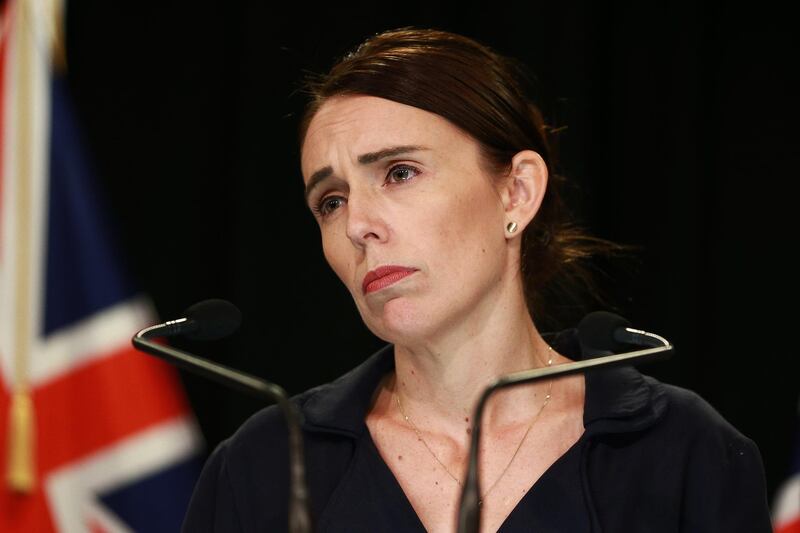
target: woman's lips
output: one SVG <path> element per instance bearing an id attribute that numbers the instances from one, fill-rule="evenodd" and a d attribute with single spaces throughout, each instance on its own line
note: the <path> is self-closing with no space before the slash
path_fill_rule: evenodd
<path id="1" fill-rule="evenodd" d="M 398 266 L 382 266 L 367 273 L 363 280 L 362 287 L 364 293 L 366 294 L 380 290 L 395 283 L 403 278 L 416 272 L 416 269 Z"/>

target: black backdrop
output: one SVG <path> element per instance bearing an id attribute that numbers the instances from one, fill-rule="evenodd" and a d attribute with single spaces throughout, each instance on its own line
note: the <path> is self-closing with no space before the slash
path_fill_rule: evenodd
<path id="1" fill-rule="evenodd" d="M 464 33 L 526 62 L 538 78 L 541 103 L 550 122 L 567 128 L 561 136 L 562 169 L 581 187 L 578 202 L 586 225 L 598 236 L 641 247 L 638 262 L 612 270 L 606 284 L 616 308 L 638 327 L 666 335 L 679 349 L 672 360 L 645 369 L 656 377 L 696 390 L 762 448 L 771 495 L 787 473 L 800 385 L 795 363 L 793 309 L 796 297 L 794 182 L 798 175 L 789 157 L 796 137 L 790 127 L 796 94 L 789 86 L 789 72 L 796 69 L 796 33 L 789 28 L 788 16 L 765 3 L 739 8 L 703 2 L 663 5 L 525 3 L 524 7 L 494 2 L 421 2 L 267 6 L 267 2 L 122 3 L 84 0 L 68 2 L 67 37 L 70 83 L 129 268 L 164 318 L 176 317 L 187 305 L 212 296 L 235 301 L 245 316 L 241 331 L 228 341 L 187 347 L 279 383 L 293 394 L 336 377 L 382 344 L 363 327 L 347 293 L 324 264 L 315 223 L 303 204 L 295 131 L 303 99 L 296 91 L 304 71 L 323 71 L 332 60 L 372 33 L 405 25 L 430 26 Z M 260 405 L 255 401 L 191 376 L 181 375 L 210 448 L 230 434 Z"/>

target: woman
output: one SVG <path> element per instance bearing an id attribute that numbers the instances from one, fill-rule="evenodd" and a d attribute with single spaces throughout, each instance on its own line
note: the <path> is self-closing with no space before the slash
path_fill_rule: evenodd
<path id="1" fill-rule="evenodd" d="M 535 324 L 546 314 L 545 299 L 553 289 L 586 277 L 577 260 L 603 248 L 602 242 L 585 237 L 570 224 L 554 183 L 545 131 L 538 109 L 525 97 L 515 64 L 463 36 L 429 30 L 401 29 L 373 37 L 340 62 L 315 86 L 301 129 L 301 163 L 307 202 L 319 225 L 325 257 L 350 292 L 367 327 L 390 345 L 339 380 L 306 392 L 295 399 L 304 416 L 304 434 L 314 522 L 320 531 L 453 531 L 469 445 L 470 417 L 481 391 L 500 375 L 581 358 L 573 331 L 545 339 Z M 757 448 L 693 393 L 659 383 L 630 368 L 619 368 L 508 389 L 495 395 L 484 416 L 480 465 L 482 531 L 770 531 L 762 466 Z M 286 431 L 280 416 L 273 407 L 254 416 L 213 454 L 195 491 L 185 530 L 266 531 L 286 530 Z"/>

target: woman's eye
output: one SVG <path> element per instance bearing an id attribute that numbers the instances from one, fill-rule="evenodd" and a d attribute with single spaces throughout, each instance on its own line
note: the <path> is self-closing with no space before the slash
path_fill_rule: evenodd
<path id="1" fill-rule="evenodd" d="M 345 201 L 344 197 L 336 196 L 329 196 L 320 201 L 317 205 L 315 209 L 315 213 L 320 216 L 324 217 L 330 214 L 337 209 L 344 205 Z"/>
<path id="2" fill-rule="evenodd" d="M 386 180 L 387 183 L 402 183 L 410 180 L 420 172 L 416 168 L 406 165 L 397 165 L 389 170 Z"/>

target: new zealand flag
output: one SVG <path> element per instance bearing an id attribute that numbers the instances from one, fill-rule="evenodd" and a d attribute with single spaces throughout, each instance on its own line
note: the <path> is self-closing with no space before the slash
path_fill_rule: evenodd
<path id="1" fill-rule="evenodd" d="M 60 24 L 56 1 L 8 0 L 0 5 L 0 468 L 0 531 L 17 532 L 173 532 L 179 529 L 200 465 L 200 438 L 176 373 L 164 363 L 134 351 L 129 340 L 137 330 L 155 321 L 149 305 L 125 276 L 99 197 L 93 189 L 90 168 L 62 78 L 54 73 L 54 29 Z"/>

